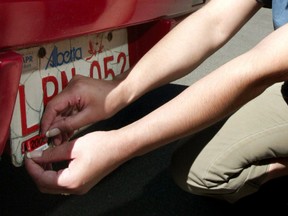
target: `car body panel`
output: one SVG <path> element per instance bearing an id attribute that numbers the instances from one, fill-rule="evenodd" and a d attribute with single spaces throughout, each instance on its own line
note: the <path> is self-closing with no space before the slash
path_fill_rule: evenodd
<path id="1" fill-rule="evenodd" d="M 199 3 L 204 2 L 197 0 L 106 0 L 35 0 L 31 1 L 23 0 L 5 0 L 0 2 L 0 25 L 1 29 L 0 40 L 0 50 L 6 48 L 24 46 L 30 46 L 34 44 L 39 44 L 95 32 L 104 31 L 110 29 L 121 28 L 149 21 L 163 17 L 177 15 L 193 11 Z"/>

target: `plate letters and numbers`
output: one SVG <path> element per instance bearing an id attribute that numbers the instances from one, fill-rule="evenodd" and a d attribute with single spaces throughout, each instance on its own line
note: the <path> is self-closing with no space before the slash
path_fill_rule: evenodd
<path id="1" fill-rule="evenodd" d="M 39 135 L 40 122 L 43 111 L 47 103 L 56 95 L 64 89 L 73 76 L 79 74 L 97 79 L 112 79 L 117 75 L 129 69 L 129 59 L 127 37 L 127 33 L 126 29 L 122 29 L 116 31 L 83 36 L 78 38 L 70 39 L 37 47 L 33 47 L 17 51 L 23 56 L 23 68 L 13 115 L 10 127 L 10 144 L 12 156 L 12 161 L 15 166 L 22 166 L 24 157 L 23 149 L 27 149 L 24 145 L 31 140 L 35 140 Z"/>

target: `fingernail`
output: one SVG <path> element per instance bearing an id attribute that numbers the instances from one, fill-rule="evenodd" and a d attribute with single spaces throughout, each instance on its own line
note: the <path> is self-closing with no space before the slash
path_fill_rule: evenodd
<path id="1" fill-rule="evenodd" d="M 54 128 L 52 129 L 47 131 L 46 133 L 46 137 L 53 137 L 60 134 L 61 133 L 60 129 L 56 128 Z"/>
<path id="2" fill-rule="evenodd" d="M 34 158 L 38 158 L 42 156 L 43 152 L 42 150 L 35 150 L 31 152 L 27 152 L 26 154 L 27 158 L 31 159 Z"/>

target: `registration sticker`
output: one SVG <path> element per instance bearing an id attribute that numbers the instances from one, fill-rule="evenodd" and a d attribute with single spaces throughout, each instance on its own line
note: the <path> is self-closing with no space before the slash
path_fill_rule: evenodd
<path id="1" fill-rule="evenodd" d="M 129 69 L 129 60 L 127 36 L 127 29 L 119 30 L 80 37 L 34 47 L 17 51 L 23 56 L 23 67 L 15 106 L 10 128 L 10 143 L 12 154 L 12 161 L 15 166 L 22 166 L 24 157 L 23 146 L 30 140 L 36 140 L 39 134 L 40 122 L 44 108 L 48 102 L 64 88 L 72 77 L 79 74 L 97 79 L 112 79 L 117 75 L 126 71 Z"/>

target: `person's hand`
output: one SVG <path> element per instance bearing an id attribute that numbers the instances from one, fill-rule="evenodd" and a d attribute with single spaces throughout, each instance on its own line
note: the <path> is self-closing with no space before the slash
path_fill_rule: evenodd
<path id="1" fill-rule="evenodd" d="M 46 150 L 40 155 L 38 153 L 36 158 L 29 159 L 25 158 L 25 165 L 28 172 L 38 187 L 41 192 L 53 194 L 83 194 L 87 192 L 104 177 L 115 169 L 124 162 L 123 158 L 126 153 L 120 151 L 118 139 L 112 131 L 107 132 L 93 132 L 70 142 L 66 142 L 62 144 Z M 46 169 L 50 163 L 60 162 L 61 161 L 69 161 L 68 167 L 58 171 L 49 169 Z"/>
<path id="2" fill-rule="evenodd" d="M 52 99 L 46 106 L 41 122 L 41 133 L 45 134 L 49 137 L 53 137 L 53 141 L 56 145 L 68 140 L 73 134 L 75 130 L 87 125 L 110 117 L 118 111 L 118 105 L 116 100 L 109 98 L 111 95 L 111 91 L 116 87 L 119 82 L 118 80 L 111 81 L 99 80 L 77 75 L 69 83 L 66 88 Z"/>

